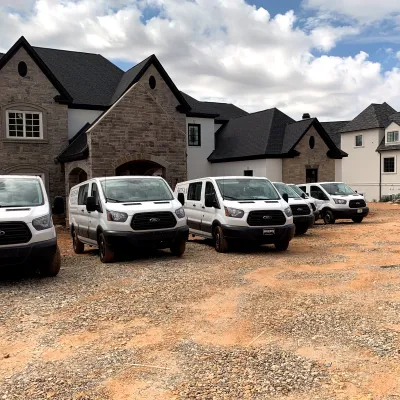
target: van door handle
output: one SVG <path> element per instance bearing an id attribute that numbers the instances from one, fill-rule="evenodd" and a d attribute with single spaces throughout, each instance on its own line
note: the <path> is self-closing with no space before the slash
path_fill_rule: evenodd
<path id="1" fill-rule="evenodd" d="M 193 207 L 196 207 L 195 203 L 194 205 L 193 203 Z"/>
<path id="2" fill-rule="evenodd" d="M 202 206 L 202 209 L 205 209 L 205 206 Z"/>
<path id="3" fill-rule="evenodd" d="M 86 210 L 82 209 L 81 208 L 81 212 L 84 212 Z"/>

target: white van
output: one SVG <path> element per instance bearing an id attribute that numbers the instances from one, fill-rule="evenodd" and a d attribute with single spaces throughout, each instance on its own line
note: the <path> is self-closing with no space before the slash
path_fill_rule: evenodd
<path id="1" fill-rule="evenodd" d="M 319 218 L 319 213 L 315 199 L 314 199 L 310 197 L 300 189 L 297 185 L 293 184 L 288 184 L 288 186 L 292 189 L 309 204 L 313 212 L 315 221 L 317 221 Z"/>
<path id="2" fill-rule="evenodd" d="M 228 251 L 229 243 L 236 241 L 245 241 L 263 244 L 274 244 L 278 250 L 286 250 L 295 232 L 295 228 L 291 209 L 288 205 L 288 198 L 283 199 L 269 180 L 265 178 L 245 177 L 233 177 L 214 177 L 198 179 L 177 184 L 175 191 L 179 201 L 183 204 L 187 215 L 190 232 L 192 234 L 214 239 L 216 251 L 223 253 Z"/>
<path id="3" fill-rule="evenodd" d="M 161 249 L 170 248 L 174 255 L 180 256 L 184 253 L 189 231 L 184 209 L 173 193 L 166 181 L 160 177 L 150 176 L 118 176 L 120 177 L 94 178 L 73 187 L 70 192 L 69 201 L 69 222 L 75 254 L 83 253 L 85 244 L 99 248 L 100 260 L 104 263 L 112 262 L 116 252 L 134 247 L 151 247 Z"/>
<path id="4" fill-rule="evenodd" d="M 60 252 L 58 248 L 55 228 L 52 219 L 52 211 L 43 182 L 39 176 L 0 175 L 0 267 L 13 272 L 20 272 L 28 270 L 39 270 L 42 275 L 49 276 L 56 276 L 60 270 L 61 262 Z M 54 207 L 53 214 L 64 214 L 64 200 L 60 197 L 56 197 Z"/>
<path id="5" fill-rule="evenodd" d="M 320 183 L 309 183 L 297 185 L 301 190 L 316 200 L 318 209 L 322 218 L 326 224 L 331 224 L 335 223 L 336 219 L 350 219 L 357 223 L 361 223 L 364 217 L 368 216 L 369 210 L 366 204 L 364 197 L 356 192 L 343 182 L 322 182 Z"/>
<path id="6" fill-rule="evenodd" d="M 308 229 L 314 225 L 315 219 L 311 206 L 300 196 L 292 189 L 287 185 L 281 182 L 273 182 L 273 184 L 276 188 L 282 197 L 285 193 L 289 199 L 288 203 L 292 211 L 294 223 L 296 227 L 296 234 L 305 234 L 308 230 Z"/>

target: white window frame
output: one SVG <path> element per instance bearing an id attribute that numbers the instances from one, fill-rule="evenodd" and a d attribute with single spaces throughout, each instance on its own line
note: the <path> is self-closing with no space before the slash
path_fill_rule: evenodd
<path id="1" fill-rule="evenodd" d="M 383 157 L 382 164 L 382 174 L 397 174 L 397 157 L 398 156 L 395 155 L 391 156 Z M 390 159 L 393 158 L 394 160 L 394 172 L 385 172 L 384 169 L 385 159 Z"/>
<path id="2" fill-rule="evenodd" d="M 387 132 L 386 139 L 386 143 L 391 144 L 398 143 L 399 141 L 399 131 L 389 131 L 391 132 Z M 397 134 L 397 140 L 389 141 L 388 140 L 389 134 L 393 134 L 391 133 L 396 134 Z"/>
<path id="3" fill-rule="evenodd" d="M 10 109 L 6 111 L 6 137 L 7 139 L 18 140 L 43 140 L 43 113 L 39 111 L 24 111 Z M 23 114 L 23 137 L 14 136 L 10 136 L 9 127 L 9 118 L 10 120 L 9 114 L 11 113 L 19 113 Z M 26 119 L 25 114 L 30 114 L 39 115 L 39 137 L 27 137 L 26 134 Z"/>
<path id="4" fill-rule="evenodd" d="M 355 141 L 354 146 L 355 148 L 359 148 L 364 147 L 363 139 L 363 135 L 361 134 L 357 134 L 359 135 L 356 135 L 354 139 Z M 360 137 L 361 135 L 361 145 L 357 145 L 357 137 Z"/>

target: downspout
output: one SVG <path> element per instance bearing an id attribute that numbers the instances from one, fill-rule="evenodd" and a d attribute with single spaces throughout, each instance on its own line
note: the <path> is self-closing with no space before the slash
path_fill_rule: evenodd
<path id="1" fill-rule="evenodd" d="M 381 152 L 379 152 L 380 156 L 380 167 L 379 184 L 379 200 L 381 203 L 382 199 L 382 161 L 382 156 Z"/>

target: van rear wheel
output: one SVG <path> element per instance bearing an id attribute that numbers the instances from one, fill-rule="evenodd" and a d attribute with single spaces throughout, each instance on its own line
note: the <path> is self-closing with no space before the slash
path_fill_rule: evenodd
<path id="1" fill-rule="evenodd" d="M 72 234 L 72 239 L 74 252 L 77 254 L 82 254 L 84 251 L 84 245 L 79 239 L 77 233 L 75 229 L 73 229 Z"/>
<path id="2" fill-rule="evenodd" d="M 229 248 L 229 245 L 227 240 L 224 235 L 222 228 L 218 225 L 215 229 L 214 233 L 215 245 L 215 250 L 220 253 L 224 253 L 228 252 Z"/>
<path id="3" fill-rule="evenodd" d="M 98 242 L 99 250 L 99 256 L 102 263 L 111 263 L 114 261 L 115 255 L 114 251 L 111 247 L 107 245 L 107 244 L 104 236 L 102 232 L 99 236 Z"/>
<path id="4" fill-rule="evenodd" d="M 170 249 L 172 254 L 177 257 L 181 257 L 185 252 L 186 246 L 186 240 L 181 238 L 174 243 L 172 245 Z"/>
<path id="5" fill-rule="evenodd" d="M 40 267 L 40 271 L 42 275 L 49 277 L 54 277 L 59 273 L 61 266 L 61 256 L 59 247 L 57 245 L 57 249 L 56 252 L 49 262 L 43 266 Z"/>

